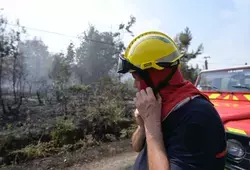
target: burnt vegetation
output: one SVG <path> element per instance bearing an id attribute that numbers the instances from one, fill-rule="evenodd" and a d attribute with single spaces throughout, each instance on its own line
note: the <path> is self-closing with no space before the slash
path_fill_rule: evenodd
<path id="1" fill-rule="evenodd" d="M 125 47 L 122 38 L 125 35 L 133 36 L 132 28 L 136 21 L 135 17 L 131 16 L 129 21 L 125 24 L 120 24 L 115 32 L 100 32 L 94 26 L 90 25 L 88 29 L 81 34 L 80 38 L 81 42 L 77 48 L 71 41 L 65 53 L 59 53 L 53 54 L 48 51 L 48 47 L 44 44 L 42 40 L 36 37 L 27 40 L 23 38 L 27 31 L 17 21 L 15 29 L 8 26 L 8 21 L 4 16 L 0 15 L 0 129 L 0 165 L 19 164 L 37 158 L 45 157 L 66 152 L 71 152 L 77 149 L 82 148 L 99 145 L 104 142 L 121 140 L 130 137 L 135 127 L 133 116 L 134 106 L 132 101 L 135 92 L 131 78 L 121 82 L 121 76 L 116 73 L 117 58 L 124 51 Z M 201 45 L 196 52 L 187 52 L 192 38 L 189 28 L 176 36 L 176 40 L 185 56 L 182 62 L 182 70 L 186 78 L 194 82 L 195 75 L 200 69 L 187 66 L 189 61 L 202 53 L 203 47 Z"/>

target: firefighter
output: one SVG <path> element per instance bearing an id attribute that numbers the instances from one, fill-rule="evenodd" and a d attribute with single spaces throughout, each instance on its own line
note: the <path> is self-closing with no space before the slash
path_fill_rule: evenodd
<path id="1" fill-rule="evenodd" d="M 138 124 L 138 126 L 132 137 L 132 145 L 135 151 L 140 152 L 135 162 L 134 167 L 135 170 L 165 170 L 169 169 L 174 170 L 186 170 L 190 169 L 197 170 L 223 170 L 225 165 L 226 142 L 224 126 L 217 112 L 209 100 L 206 95 L 202 94 L 192 83 L 184 79 L 180 71 L 180 59 L 183 57 L 174 41 L 164 33 L 154 31 L 144 33 L 132 40 L 125 52 L 125 54 L 119 57 L 118 68 L 118 73 L 131 73 L 134 79 L 134 85 L 138 90 L 135 100 L 136 106 L 135 116 Z"/>

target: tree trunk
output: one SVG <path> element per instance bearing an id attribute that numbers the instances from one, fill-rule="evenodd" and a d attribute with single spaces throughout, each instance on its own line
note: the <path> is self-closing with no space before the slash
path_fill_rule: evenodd
<path id="1" fill-rule="evenodd" d="M 16 86 L 16 64 L 17 60 L 16 62 L 17 58 L 14 54 L 14 56 L 13 59 L 14 57 L 13 66 L 12 78 L 13 80 L 12 79 L 13 83 L 13 88 L 14 102 L 16 105 L 17 101 Z"/>
<path id="2" fill-rule="evenodd" d="M 3 59 L 0 55 L 0 101 L 2 101 L 2 67 Z"/>
<path id="3" fill-rule="evenodd" d="M 3 73 L 2 72 L 3 68 L 2 70 L 3 64 L 3 58 L 4 57 L 0 56 L 0 105 L 2 106 L 2 110 L 4 115 L 7 113 L 4 103 L 2 91 L 2 75 Z"/>
<path id="4" fill-rule="evenodd" d="M 36 92 L 39 104 L 42 105 L 43 103 L 42 98 L 41 100 L 40 92 L 38 91 Z"/>
<path id="5" fill-rule="evenodd" d="M 29 94 L 31 97 L 32 93 L 32 83 L 30 83 L 29 85 L 28 83 L 29 89 Z"/>

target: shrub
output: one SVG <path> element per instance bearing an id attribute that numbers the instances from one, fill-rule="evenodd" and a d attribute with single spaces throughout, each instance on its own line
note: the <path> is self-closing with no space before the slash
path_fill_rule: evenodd
<path id="1" fill-rule="evenodd" d="M 74 94 L 81 93 L 90 93 L 91 89 L 91 86 L 87 85 L 74 85 L 70 87 L 69 86 L 69 90 L 68 88 L 69 92 L 70 92 Z"/>
<path id="2" fill-rule="evenodd" d="M 54 145 L 57 146 L 63 146 L 65 144 L 73 144 L 76 139 L 75 132 L 76 128 L 74 124 L 72 119 L 67 120 L 59 119 L 58 119 L 55 128 L 52 130 L 51 134 L 53 142 L 54 140 Z"/>
<path id="3" fill-rule="evenodd" d="M 132 124 L 129 128 L 126 129 L 122 129 L 120 133 L 121 133 L 120 138 L 124 139 L 127 138 L 131 138 L 132 136 L 132 135 L 136 129 L 137 125 L 136 124 Z"/>

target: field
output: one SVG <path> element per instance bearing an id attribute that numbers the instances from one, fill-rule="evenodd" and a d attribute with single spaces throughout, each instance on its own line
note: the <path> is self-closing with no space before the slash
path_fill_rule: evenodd
<path id="1" fill-rule="evenodd" d="M 106 170 L 110 169 L 117 170 L 123 170 L 121 169 L 127 170 L 131 169 L 137 154 L 131 150 L 130 140 L 123 140 L 114 142 L 106 143 L 99 146 L 91 147 L 87 149 L 79 149 L 73 152 L 69 152 L 64 154 L 56 155 L 45 158 L 37 159 L 21 165 L 13 165 L 1 168 L 1 170 L 20 170 L 24 169 L 29 170 L 62 169 L 67 170 L 82 170 L 80 169 L 89 170 Z"/>
<path id="2" fill-rule="evenodd" d="M 135 126 L 132 116 L 134 105 L 129 99 L 129 94 L 125 86 L 114 84 L 110 87 L 111 81 L 109 84 L 102 87 L 100 91 L 94 90 L 90 87 L 73 87 L 67 91 L 67 100 L 64 94 L 61 100 L 57 101 L 56 96 L 49 101 L 43 93 L 39 96 L 30 96 L 23 99 L 22 104 L 17 114 L 10 114 L 7 116 L 2 116 L 0 138 L 0 162 L 3 168 L 26 169 L 29 167 L 33 168 L 48 169 L 54 168 L 59 169 L 72 166 L 78 164 L 86 163 L 106 157 L 125 152 L 131 152 L 131 147 L 127 139 L 130 138 Z"/>

